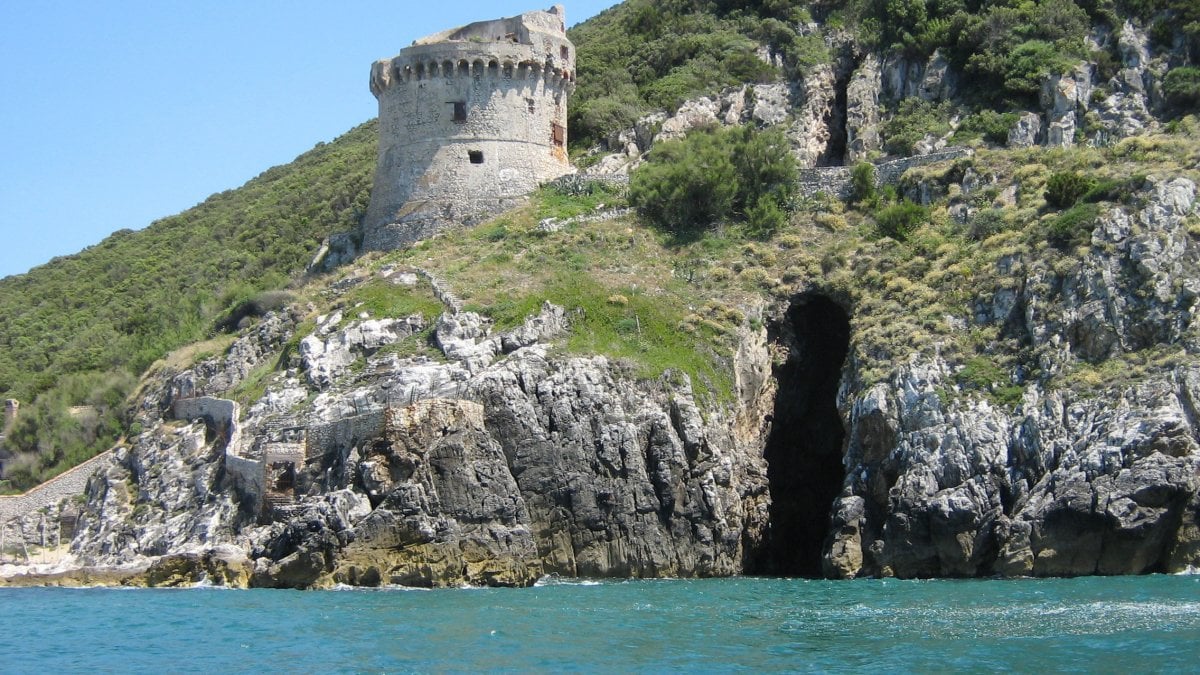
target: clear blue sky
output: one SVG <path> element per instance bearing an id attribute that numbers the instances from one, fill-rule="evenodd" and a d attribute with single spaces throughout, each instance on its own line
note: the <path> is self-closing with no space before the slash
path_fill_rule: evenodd
<path id="1" fill-rule="evenodd" d="M 121 228 L 140 229 L 156 219 L 183 211 L 214 193 L 233 188 L 376 115 L 375 101 L 367 88 L 370 63 L 394 55 L 416 38 L 458 25 L 547 7 L 555 1 L 459 0 L 454 2 L 290 0 L 127 1 L 0 0 L 0 277 L 23 272 L 56 256 L 74 253 Z M 569 26 L 616 4 L 617 0 L 565 0 Z"/>

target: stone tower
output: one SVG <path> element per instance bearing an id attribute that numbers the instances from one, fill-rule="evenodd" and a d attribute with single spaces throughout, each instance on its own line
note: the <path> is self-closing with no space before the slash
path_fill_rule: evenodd
<path id="1" fill-rule="evenodd" d="M 417 40 L 394 58 L 374 63 L 369 84 L 379 104 L 379 152 L 373 192 L 363 228 L 365 250 L 394 249 L 428 236 L 451 223 L 469 223 L 509 207 L 541 183 L 572 171 L 566 152 L 567 99 L 575 84 L 575 50 L 565 33 L 565 11 L 558 4 L 547 11 L 533 11 L 515 17 L 475 23 Z"/>

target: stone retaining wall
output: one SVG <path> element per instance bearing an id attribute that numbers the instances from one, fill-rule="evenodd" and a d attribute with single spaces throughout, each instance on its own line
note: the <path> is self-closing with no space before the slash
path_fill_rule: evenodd
<path id="1" fill-rule="evenodd" d="M 600 184 L 610 187 L 616 188 L 620 191 L 624 191 L 629 185 L 629 174 L 598 174 L 580 173 L 578 174 L 567 174 L 550 181 L 545 184 L 565 194 L 576 195 L 585 194 L 590 191 L 591 185 Z"/>
<path id="2" fill-rule="evenodd" d="M 801 195 L 812 196 L 820 192 L 847 200 L 851 195 L 851 175 L 852 167 L 841 166 L 839 167 L 824 167 L 801 170 L 799 183 Z M 876 187 L 897 183 L 903 174 L 911 168 L 969 156 L 973 153 L 967 148 L 955 147 L 928 154 L 898 159 L 874 164 Z"/>
<path id="3" fill-rule="evenodd" d="M 97 469 L 111 460 L 113 451 L 109 450 L 20 495 L 0 497 L 0 524 L 6 523 L 13 519 L 25 516 L 40 509 L 58 504 L 62 500 L 84 494 L 88 480 Z"/>
<path id="4" fill-rule="evenodd" d="M 236 487 L 256 500 L 262 499 L 264 481 L 264 462 L 242 456 L 242 445 L 241 430 L 238 420 L 240 416 L 240 406 L 234 401 L 211 397 L 197 397 L 193 398 L 177 399 L 174 403 L 173 412 L 176 419 L 187 420 L 203 419 L 209 428 L 225 438 L 225 468 L 232 478 Z"/>
<path id="5" fill-rule="evenodd" d="M 364 441 L 384 437 L 387 423 L 387 409 L 381 408 L 360 415 L 344 418 L 332 423 L 310 427 L 306 439 L 306 458 L 311 459 L 323 456 L 331 452 L 360 445 Z"/>

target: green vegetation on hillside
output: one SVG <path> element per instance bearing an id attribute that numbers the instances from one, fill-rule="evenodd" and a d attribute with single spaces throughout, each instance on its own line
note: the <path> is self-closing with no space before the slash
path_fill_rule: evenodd
<path id="1" fill-rule="evenodd" d="M 28 455 L 8 463 L 11 488 L 28 487 L 108 447 L 121 431 L 119 401 L 148 366 L 174 348 L 204 338 L 217 329 L 217 320 L 267 290 L 284 286 L 310 261 L 324 236 L 353 228 L 367 205 L 376 149 L 375 124 L 368 122 L 329 144 L 322 143 L 290 164 L 268 170 L 239 189 L 217 194 L 183 213 L 160 220 L 139 231 L 123 230 L 75 255 L 58 258 L 27 273 L 0 280 L 0 397 L 23 400 L 22 425 L 6 440 L 9 450 Z M 97 408 L 99 418 L 92 422 L 67 415 L 69 407 L 93 404 L 93 391 L 78 382 L 106 382 L 106 404 Z"/>
<path id="2" fill-rule="evenodd" d="M 579 85 L 569 112 L 573 145 L 582 150 L 632 125 L 643 114 L 658 109 L 672 110 L 687 98 L 713 94 L 724 87 L 785 77 L 799 80 L 816 64 L 833 60 L 821 30 L 811 32 L 804 26 L 815 18 L 826 32 L 840 30 L 853 35 L 859 47 L 893 52 L 922 60 L 938 49 L 964 77 L 961 86 L 986 115 L 1034 103 L 1044 76 L 1067 72 L 1084 58 L 1097 62 L 1101 82 L 1114 75 L 1120 61 L 1112 39 L 1113 50 L 1094 52 L 1086 39 L 1095 24 L 1119 33 L 1126 17 L 1136 17 L 1150 32 L 1159 49 L 1182 43 L 1193 63 L 1200 59 L 1200 4 L 1194 0 L 837 0 L 817 3 L 792 0 L 629 0 L 572 29 L 569 35 L 578 47 Z M 1182 113 L 1200 97 L 1192 67 L 1168 77 L 1164 93 Z M 1000 141 L 996 119 L 975 120 L 976 132 Z M 761 60 L 755 51 L 763 45 L 783 61 L 783 72 Z M 910 146 L 910 140 L 898 139 L 893 142 Z"/>
<path id="3" fill-rule="evenodd" d="M 570 353 L 605 355 L 628 364 L 630 375 L 654 380 L 669 372 L 687 373 L 703 395 L 728 402 L 732 355 L 741 329 L 754 328 L 762 304 L 786 300 L 800 289 L 826 294 L 844 304 L 851 314 L 855 373 L 868 384 L 884 377 L 912 354 L 938 354 L 958 369 L 946 397 L 983 397 L 1008 408 L 1018 403 L 1028 381 L 1039 380 L 1047 387 L 1097 386 L 1096 372 L 1106 373 L 1106 384 L 1133 379 L 1179 357 L 1179 348 L 1117 358 L 1139 366 L 1112 378 L 1104 364 L 1084 364 L 1065 373 L 1040 371 L 1040 345 L 998 323 L 979 324 L 972 319 L 981 303 L 1015 288 L 1022 278 L 1039 279 L 1045 296 L 1089 254 L 1097 217 L 1113 208 L 1135 209 L 1146 188 L 1145 169 L 1160 177 L 1183 175 L 1200 180 L 1200 123 L 1187 117 L 1168 134 L 1129 138 L 1107 148 L 979 150 L 975 156 L 914 169 L 896 187 L 886 186 L 850 205 L 820 196 L 798 200 L 798 211 L 777 231 L 764 235 L 736 218 L 715 227 L 698 227 L 686 238 L 632 215 L 617 220 L 572 224 L 557 232 L 540 231 L 536 223 L 554 209 L 576 213 L 579 198 L 544 190 L 527 206 L 475 228 L 448 232 L 410 249 L 367 259 L 370 266 L 407 265 L 432 270 L 473 310 L 492 317 L 500 330 L 515 326 L 549 301 L 565 307 L 574 329 L 560 348 Z M 1059 193 L 1064 175 L 1080 176 L 1086 190 L 1065 208 L 1046 198 Z M 959 185 L 968 169 L 994 177 L 995 182 L 964 195 Z M 920 183 L 931 201 L 926 207 L 905 199 Z M 952 206 L 967 204 L 976 212 L 962 220 L 951 217 Z M 1020 185 L 1014 196 L 1002 195 L 1011 185 Z M 610 196 L 605 205 L 621 205 Z"/>
<path id="4" fill-rule="evenodd" d="M 603 190 L 581 196 L 542 191 L 529 206 L 470 231 L 452 232 L 416 249 L 387 256 L 439 272 L 470 306 L 509 326 L 549 299 L 573 310 L 577 328 L 566 349 L 626 359 L 644 377 L 674 370 L 689 373 L 701 389 L 726 394 L 732 337 L 764 295 L 791 293 L 800 280 L 853 302 L 858 353 L 874 363 L 929 346 L 933 336 L 946 334 L 946 316 L 965 316 L 968 297 L 994 292 L 990 267 L 1002 256 L 1029 254 L 1048 267 L 1069 267 L 1105 207 L 1128 204 L 1150 171 L 1195 172 L 1197 136 L 1194 119 L 1173 122 L 1174 135 L 1127 139 L 1107 149 L 979 151 L 974 159 L 913 171 L 899 189 L 876 191 L 867 165 L 856 170 L 853 205 L 814 197 L 797 204 L 785 179 L 794 170 L 778 156 L 779 135 L 742 129 L 694 134 L 683 142 L 656 146 L 632 185 L 630 198 L 654 230 L 631 218 L 543 233 L 533 225 L 542 218 L 575 216 L 621 199 Z M 247 183 L 139 231 L 125 230 L 76 255 L 0 281 L 0 397 L 23 400 L 22 418 L 8 438 L 7 489 L 25 488 L 107 447 L 123 432 L 122 401 L 146 367 L 177 347 L 210 337 L 206 351 L 229 346 L 219 333 L 305 294 L 295 281 L 324 236 L 353 228 L 366 208 L 375 156 L 375 124 L 369 123 Z M 632 125 L 642 114 L 745 83 L 802 78 L 814 65 L 879 49 L 921 60 L 938 48 L 960 74 L 961 99 L 952 104 L 905 101 L 885 111 L 881 132 L 887 151 L 907 154 L 927 134 L 949 134 L 952 117 L 964 114 L 951 142 L 1003 142 L 1017 108 L 1030 104 L 1044 76 L 1092 59 L 1101 84 L 1119 68 L 1116 51 L 1092 52 L 1084 36 L 1096 25 L 1118 32 L 1126 16 L 1136 17 L 1158 47 L 1183 46 L 1161 83 L 1164 102 L 1179 116 L 1193 111 L 1200 96 L 1200 4 L 1192 0 L 860 0 L 628 0 L 570 31 L 578 50 L 579 85 L 570 103 L 571 138 L 576 152 Z M 990 381 L 1014 368 L 1015 347 L 983 362 L 971 357 L 1008 339 L 987 330 L 974 330 L 955 347 L 971 367 L 960 384 L 1009 400 L 1011 392 Z M 356 291 L 374 313 L 436 310 L 428 298 L 393 298 L 387 286 L 367 285 Z M 996 185 L 963 197 L 947 187 L 969 167 L 1021 187 L 1014 201 L 1001 199 Z M 906 201 L 918 179 L 946 189 L 927 206 Z M 975 209 L 965 223 L 950 218 L 947 207 L 954 198 Z M 264 369 L 239 394 L 251 399 L 271 373 Z"/>
<path id="5" fill-rule="evenodd" d="M 572 144 L 585 149 L 610 134 L 630 127 L 642 114 L 657 109 L 673 109 L 688 98 L 749 82 L 771 81 L 781 75 L 778 69 L 759 58 L 759 45 L 767 45 L 784 60 L 785 68 L 792 71 L 829 59 L 821 35 L 799 35 L 797 27 L 809 18 L 804 3 L 777 0 L 629 0 L 570 30 L 569 36 L 578 48 L 578 88 L 569 109 Z"/>

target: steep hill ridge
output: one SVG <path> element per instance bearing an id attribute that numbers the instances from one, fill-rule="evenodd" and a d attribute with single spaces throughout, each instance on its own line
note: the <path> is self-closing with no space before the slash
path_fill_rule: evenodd
<path id="1" fill-rule="evenodd" d="M 621 191 L 582 182 L 538 191 L 526 206 L 473 229 L 448 233 L 403 251 L 372 256 L 291 289 L 292 301 L 250 324 L 222 354 L 179 354 L 148 377 L 132 416 L 139 433 L 90 486 L 72 545 L 73 565 L 154 564 L 138 583 L 187 583 L 222 566 L 232 583 L 307 587 L 332 583 L 527 584 L 543 573 L 615 575 L 789 574 L 935 576 L 1101 574 L 1183 570 L 1200 562 L 1194 306 L 1199 284 L 1195 198 L 1200 132 L 1194 117 L 1175 119 L 1165 92 L 1190 57 L 1185 44 L 1163 49 L 1129 23 L 1106 45 L 1121 58 L 1108 80 L 1094 62 L 1039 76 L 1044 92 L 1022 112 L 987 114 L 956 81 L 954 59 L 874 50 L 850 34 L 828 31 L 831 61 L 790 79 L 737 87 L 614 131 L 582 161 L 606 172 L 636 171 L 672 139 L 744 123 L 784 124 L 802 165 L 820 165 L 965 143 L 971 154 L 910 169 L 890 187 L 852 177 L 852 204 L 819 193 L 800 196 L 786 225 L 765 233 L 732 220 L 685 237 L 647 227 L 627 211 Z M 176 401 L 207 395 L 241 403 L 243 443 L 264 467 L 260 490 L 230 472 L 220 425 L 172 419 Z M 749 48 L 769 79 L 795 67 Z M 599 18 L 629 20 L 635 1 Z"/>

